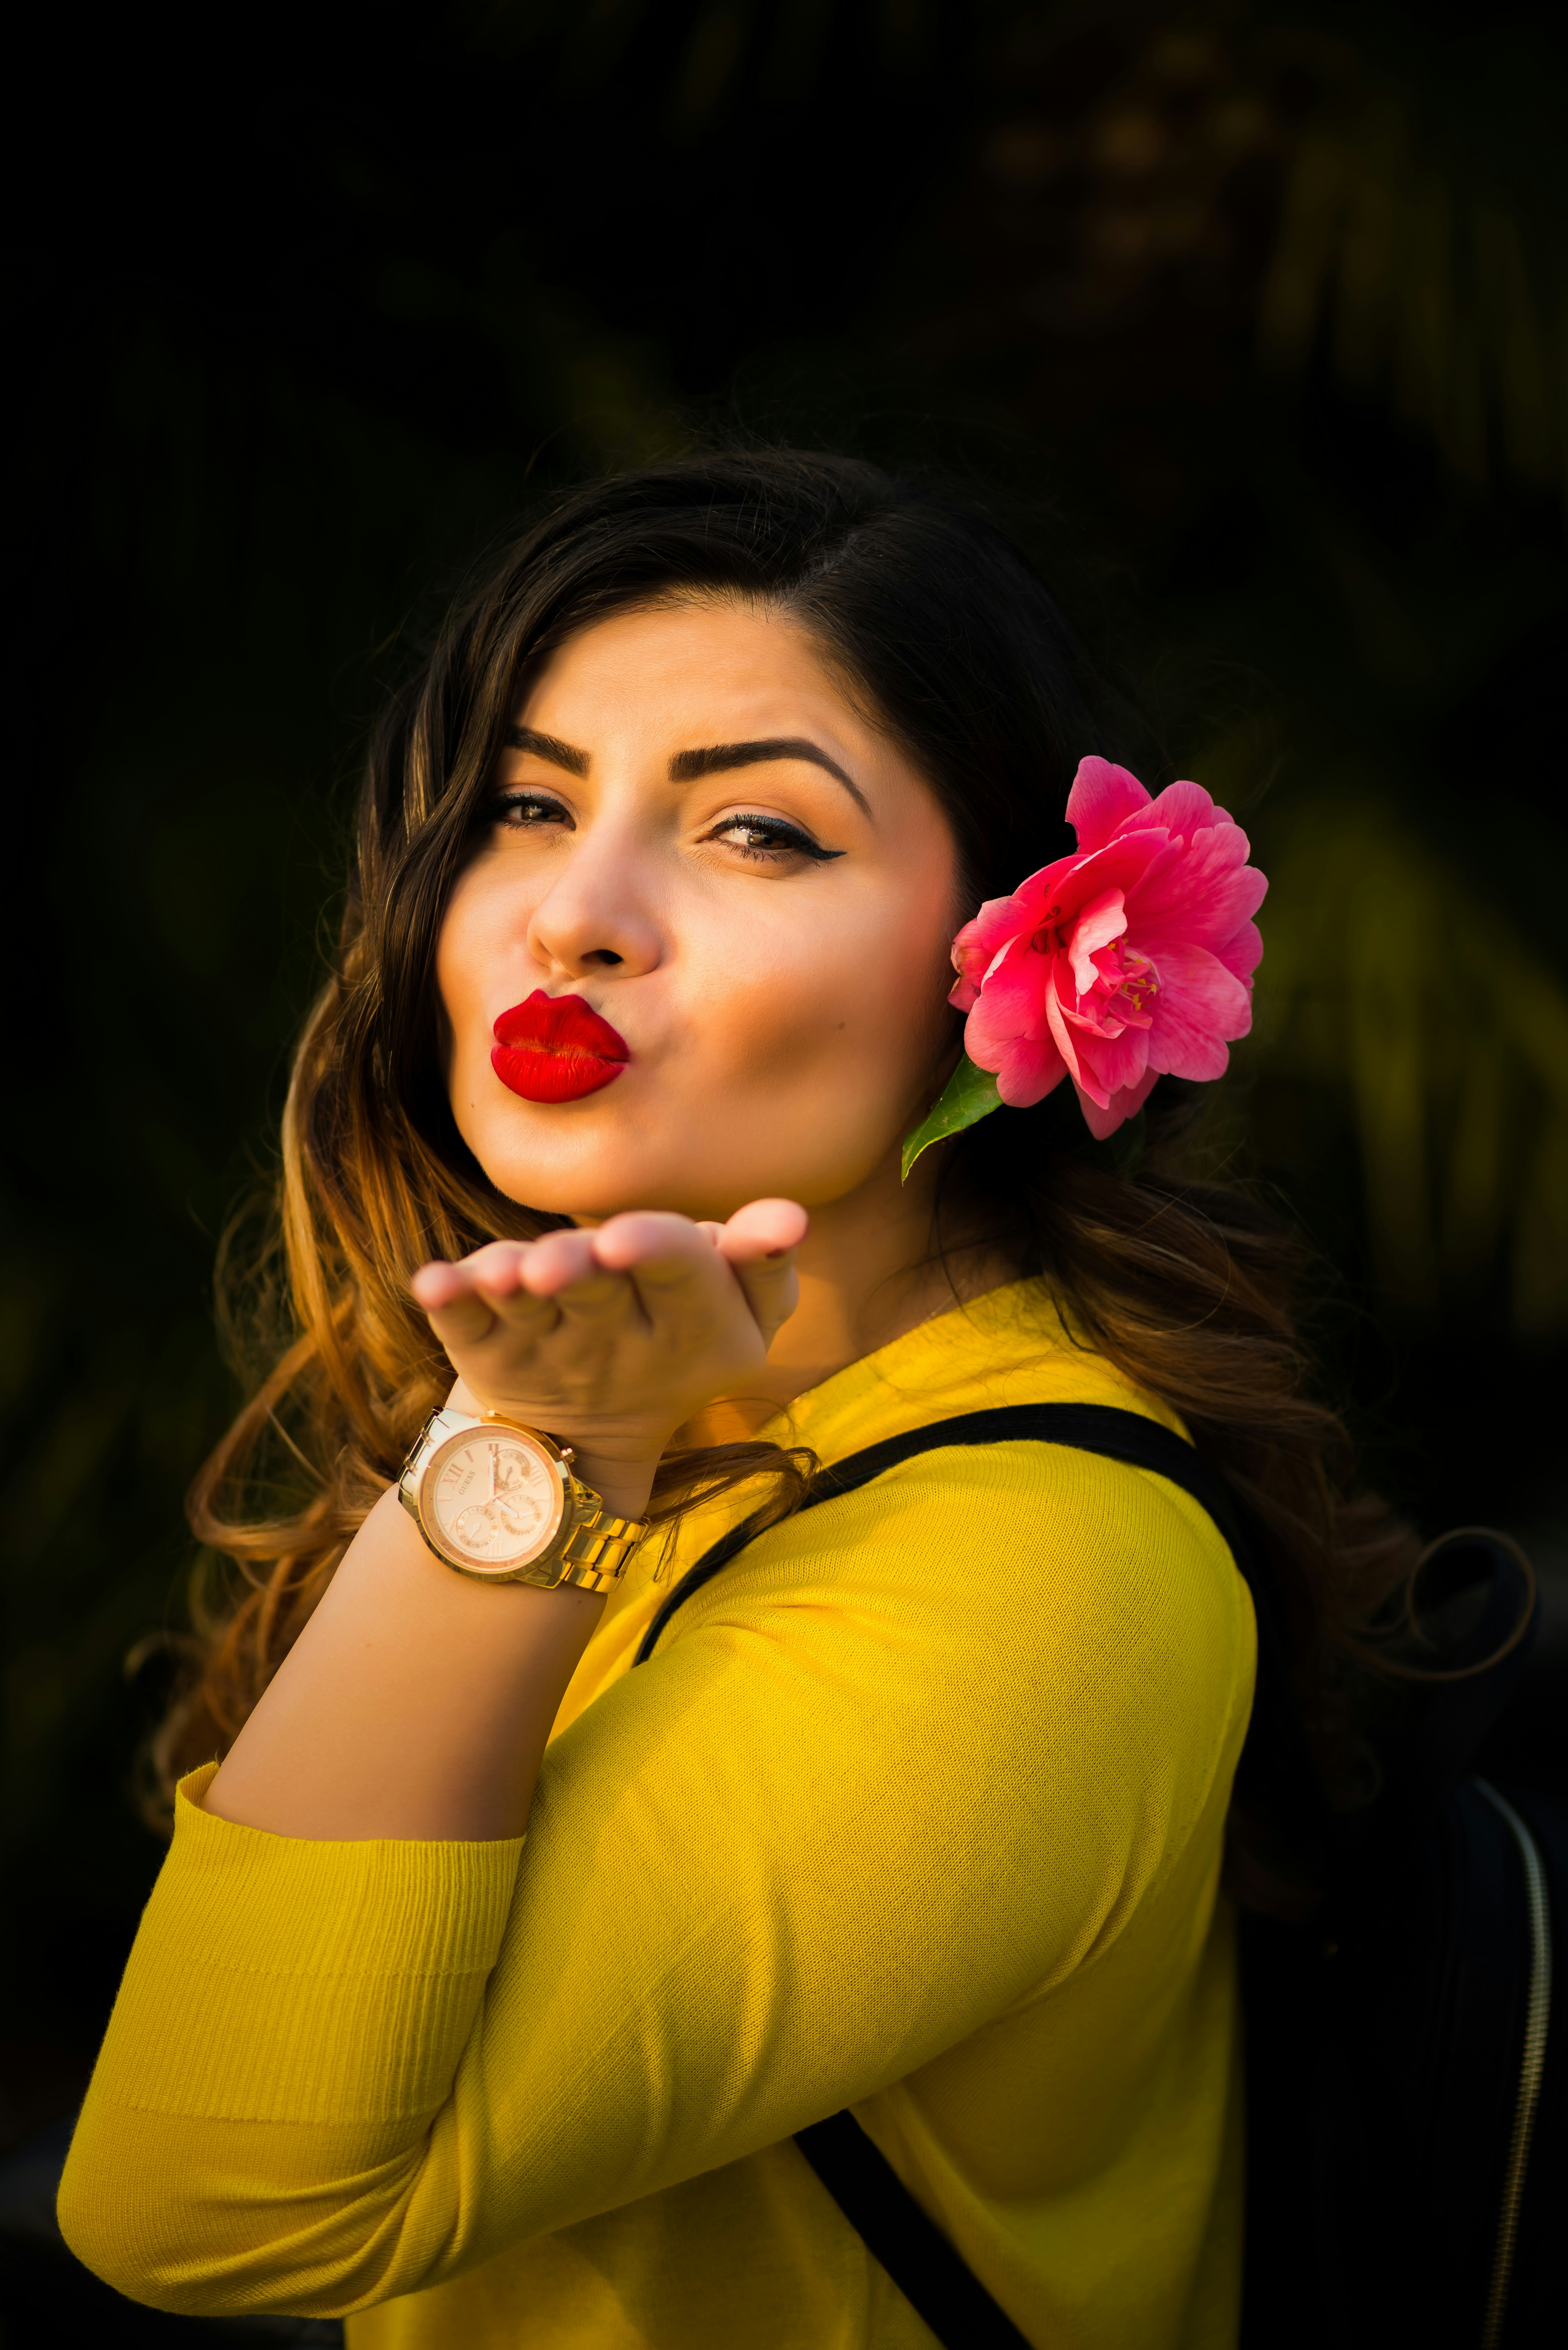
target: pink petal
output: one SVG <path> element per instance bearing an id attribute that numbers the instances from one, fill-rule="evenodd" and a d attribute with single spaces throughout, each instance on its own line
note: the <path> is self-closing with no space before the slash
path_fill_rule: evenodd
<path id="1" fill-rule="evenodd" d="M 1066 818 L 1075 827 L 1080 853 L 1103 847 L 1123 825 L 1150 806 L 1150 794 L 1127 770 L 1093 754 L 1081 760 L 1066 804 Z"/>
<path id="2" fill-rule="evenodd" d="M 965 1030 L 965 1050 L 971 1061 L 996 1075 L 1001 1099 L 1009 1107 L 1030 1107 L 1054 1089 L 1068 1072 L 1050 1038 L 997 1037 L 977 1036 L 972 1019 Z"/>
<path id="3" fill-rule="evenodd" d="M 1234 822 L 1226 811 L 1216 807 L 1210 795 L 1194 782 L 1179 780 L 1164 788 L 1151 803 L 1147 821 L 1160 824 L 1185 842 L 1199 830 L 1218 827 L 1231 827 Z"/>
<path id="4" fill-rule="evenodd" d="M 1170 860 L 1147 868 L 1144 876 L 1127 890 L 1128 944 L 1159 961 L 1168 941 L 1185 941 L 1217 951 L 1256 913 L 1268 887 L 1265 877 L 1244 862 L 1248 845 L 1239 828 L 1231 827 L 1223 831 L 1212 827 L 1198 835 L 1189 847 L 1178 850 Z"/>
<path id="5" fill-rule="evenodd" d="M 1229 1063 L 1224 1041 L 1247 1035 L 1251 1024 L 1251 996 L 1246 987 L 1208 949 L 1174 942 L 1164 950 L 1158 965 L 1160 984 L 1148 1038 L 1148 1064 L 1157 1070 L 1192 1079 L 1210 1080 L 1223 1074 Z"/>
<path id="6" fill-rule="evenodd" d="M 1079 999 L 1077 1005 L 1066 1001 L 1061 1004 L 1062 1015 L 1078 1035 L 1080 1049 L 1085 1037 L 1118 1035 L 1127 1024 L 1110 1007 L 1110 998 L 1102 994 Z"/>
<path id="7" fill-rule="evenodd" d="M 1179 868 L 1196 879 L 1201 875 L 1205 882 L 1246 864 L 1251 850 L 1248 836 L 1231 822 L 1224 826 L 1213 825 L 1193 831 L 1189 837 L 1178 842 Z"/>
<path id="8" fill-rule="evenodd" d="M 1080 1108 L 1096 1139 L 1106 1139 L 1127 1118 L 1141 1109 L 1159 1074 L 1150 1068 L 1136 1086 L 1118 1092 L 1103 1108 L 1077 1087 Z"/>
<path id="9" fill-rule="evenodd" d="M 1033 923 L 1026 915 L 1021 923 L 1010 914 L 1007 927 L 1000 928 L 1000 917 L 992 923 L 991 938 L 982 939 L 979 916 L 953 941 L 953 954 L 961 976 L 950 993 L 949 1002 L 963 1011 L 971 1010 L 993 975 L 1009 959 L 1029 954 Z M 991 901 L 982 913 L 1015 908 L 1016 899 Z"/>
<path id="10" fill-rule="evenodd" d="M 1165 832 L 1127 835 L 1091 856 L 1075 853 L 1029 876 L 1010 897 L 986 901 L 953 940 L 952 955 L 962 986 L 980 984 L 995 956 L 1012 938 L 1032 936 L 1056 909 L 1055 920 L 1071 920 L 1087 900 L 1111 889 L 1124 889 L 1151 869 L 1168 851 L 1176 854 Z"/>
<path id="11" fill-rule="evenodd" d="M 1083 858 L 1077 851 L 1058 859 L 1027 878 L 1015 893 L 1013 901 L 1037 928 L 1051 904 L 1058 898 L 1063 881 L 1082 865 Z"/>
<path id="12" fill-rule="evenodd" d="M 1006 1107 L 1032 1107 L 1054 1090 L 1067 1074 L 1064 1062 L 1047 1040 L 1020 1040 L 1011 1047 L 997 1073 L 999 1096 Z"/>
<path id="13" fill-rule="evenodd" d="M 1010 896 L 985 901 L 973 918 L 961 929 L 952 941 L 952 960 L 960 976 L 948 1000 L 966 1012 L 971 1007 L 999 954 L 1015 939 L 1028 939 L 1043 923 L 1059 881 L 1081 861 L 1069 856 L 1032 875 Z"/>
<path id="14" fill-rule="evenodd" d="M 1262 941 L 1256 922 L 1247 921 L 1224 946 L 1215 950 L 1217 957 L 1236 978 L 1249 984 L 1262 958 Z"/>
<path id="15" fill-rule="evenodd" d="M 977 1033 L 999 1038 L 1017 1035 L 1041 1035 L 1046 1029 L 1043 1003 L 1051 986 L 1053 958 L 1035 951 L 1026 936 L 1009 942 L 969 1016 Z"/>
<path id="16" fill-rule="evenodd" d="M 1077 1052 L 1058 999 L 1057 989 L 1054 986 L 1047 993 L 1044 1006 L 1053 1038 L 1068 1072 L 1076 1084 L 1082 1081 L 1083 1074 Z"/>
<path id="17" fill-rule="evenodd" d="M 1043 912 L 1054 903 L 1062 921 L 1073 920 L 1092 901 L 1112 888 L 1126 892 L 1172 857 L 1180 857 L 1180 850 L 1164 831 L 1139 831 L 1124 835 L 1100 848 L 1051 868 L 1055 878 L 1042 899 Z"/>
<path id="18" fill-rule="evenodd" d="M 1010 897 L 985 901 L 973 918 L 960 930 L 951 945 L 955 964 L 966 977 L 984 969 L 1000 945 L 1018 931 L 1030 917 L 1019 904 L 1019 892 Z"/>
<path id="19" fill-rule="evenodd" d="M 1084 1072 L 1092 1073 L 1097 1090 L 1110 1099 L 1119 1091 L 1141 1082 L 1147 1068 L 1149 1029 L 1128 1029 L 1117 1037 L 1079 1038 L 1079 1060 Z"/>
<path id="20" fill-rule="evenodd" d="M 1078 913 L 1067 951 L 1079 996 L 1089 993 L 1100 975 L 1091 957 L 1122 934 L 1127 927 L 1122 889 L 1112 888 L 1089 901 Z"/>

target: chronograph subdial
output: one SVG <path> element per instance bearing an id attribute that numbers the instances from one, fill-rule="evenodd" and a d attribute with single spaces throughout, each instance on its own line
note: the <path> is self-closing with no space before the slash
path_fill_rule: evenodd
<path id="1" fill-rule="evenodd" d="M 498 1458 L 501 1447 L 490 1444 L 493 1491 L 483 1499 L 471 1503 L 458 1513 L 452 1527 L 460 1543 L 481 1557 L 504 1555 L 512 1558 L 520 1544 L 528 1544 L 546 1514 L 537 1495 L 531 1490 L 515 1459 L 509 1455 L 503 1463 Z"/>

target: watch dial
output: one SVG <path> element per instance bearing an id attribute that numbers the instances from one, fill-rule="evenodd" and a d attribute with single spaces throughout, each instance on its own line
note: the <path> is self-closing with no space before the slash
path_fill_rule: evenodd
<path id="1" fill-rule="evenodd" d="M 533 1560 L 547 1547 L 564 1514 L 564 1492 L 560 1473 L 547 1453 L 510 1431 L 481 1430 L 442 1447 L 429 1487 L 434 1528 L 447 1546 L 477 1569 L 505 1572 Z"/>

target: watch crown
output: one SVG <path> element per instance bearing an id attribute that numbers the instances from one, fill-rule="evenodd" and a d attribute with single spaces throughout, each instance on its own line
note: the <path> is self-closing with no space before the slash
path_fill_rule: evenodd
<path id="1" fill-rule="evenodd" d="M 569 1463 L 576 1460 L 575 1448 L 567 1446 L 561 1448 L 561 1456 L 562 1461 Z"/>

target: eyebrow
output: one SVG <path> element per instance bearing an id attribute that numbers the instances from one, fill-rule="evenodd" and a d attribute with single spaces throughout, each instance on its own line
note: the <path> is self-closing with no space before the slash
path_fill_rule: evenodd
<path id="1" fill-rule="evenodd" d="M 529 728 L 513 725 L 508 727 L 505 737 L 508 747 L 520 751 L 533 753 L 553 764 L 579 777 L 585 777 L 588 774 L 589 762 L 588 754 L 560 740 Z"/>
<path id="2" fill-rule="evenodd" d="M 846 771 L 808 738 L 766 738 L 751 742 L 685 751 L 671 756 L 669 772 L 671 782 L 687 781 L 769 762 L 798 759 L 817 765 L 839 782 L 868 818 L 872 812 L 865 795 Z M 534 754 L 576 776 L 587 777 L 590 763 L 587 753 L 537 730 L 514 725 L 506 730 L 508 747 Z"/>
<path id="3" fill-rule="evenodd" d="M 670 781 L 684 781 L 769 762 L 797 759 L 817 765 L 836 779 L 868 817 L 872 814 L 868 802 L 853 779 L 829 756 L 807 738 L 770 738 L 755 741 L 681 752 L 671 758 L 670 768 Z"/>

